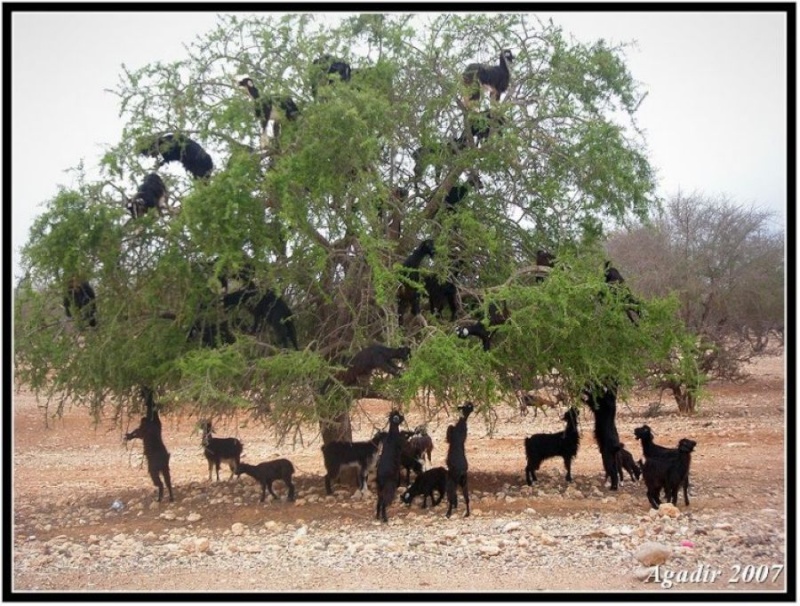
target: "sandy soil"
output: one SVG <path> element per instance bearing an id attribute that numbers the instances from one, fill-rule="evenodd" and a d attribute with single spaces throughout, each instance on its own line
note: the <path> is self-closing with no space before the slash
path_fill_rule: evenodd
<path id="1" fill-rule="evenodd" d="M 304 433 L 304 445 L 278 446 L 271 429 L 241 419 L 216 426 L 218 436 L 238 436 L 245 444 L 245 460 L 253 463 L 284 455 L 294 461 L 300 503 L 258 503 L 259 491 L 249 478 L 227 483 L 228 469 L 221 470 L 222 483 L 210 486 L 194 418 L 166 418 L 163 435 L 170 452 L 176 503 L 153 504 L 155 491 L 141 463 L 141 443 L 123 444 L 122 434 L 133 427 L 116 427 L 107 419 L 95 427 L 85 409 L 69 409 L 62 418 L 45 420 L 43 410 L 29 391 L 21 388 L 14 397 L 13 457 L 14 557 L 13 591 L 29 592 L 66 591 L 302 591 L 339 592 L 540 591 L 645 591 L 653 588 L 630 575 L 634 562 L 623 571 L 581 569 L 582 562 L 553 560 L 546 568 L 509 566 L 485 575 L 484 560 L 476 559 L 473 567 L 449 570 L 447 575 L 423 565 L 390 571 L 368 562 L 349 574 L 331 574 L 329 570 L 287 566 L 286 574 L 250 568 L 247 575 L 232 575 L 225 565 L 214 575 L 213 558 L 207 556 L 200 567 L 166 567 L 157 574 L 134 570 L 110 575 L 72 565 L 35 566 L 32 559 L 52 550 L 28 551 L 28 544 L 51 545 L 58 539 L 89 545 L 99 536 L 157 534 L 173 523 L 161 517 L 165 511 L 184 512 L 180 502 L 192 496 L 190 510 L 201 515 L 203 533 L 229 535 L 234 521 L 255 528 L 269 520 L 294 528 L 311 519 L 320 533 L 347 527 L 380 531 L 374 520 L 374 494 L 360 501 L 351 500 L 352 486 L 342 486 L 336 503 L 325 502 L 319 438 L 311 426 Z M 656 394 L 635 394 L 620 403 L 617 422 L 621 437 L 637 459 L 642 449 L 633 437 L 633 428 L 647 422 L 655 430 L 657 443 L 672 446 L 687 435 L 699 442 L 692 463 L 692 503 L 681 511 L 714 527 L 714 520 L 734 517 L 758 521 L 769 512 L 777 515 L 775 533 L 785 532 L 785 420 L 784 357 L 764 356 L 750 366 L 751 377 L 742 384 L 713 384 L 696 416 L 678 416 L 674 402 L 665 400 L 662 415 L 645 416 Z M 411 510 L 396 502 L 390 507 L 390 532 L 399 533 L 423 523 L 437 529 L 469 524 L 478 533 L 497 516 L 550 526 L 595 516 L 598 528 L 630 518 L 647 527 L 648 506 L 643 485 L 626 483 L 617 496 L 603 487 L 600 458 L 592 436 L 592 419 L 588 409 L 581 414 L 582 446 L 572 470 L 579 488 L 584 488 L 588 498 L 565 497 L 562 462 L 552 459 L 541 466 L 539 487 L 524 491 L 524 435 L 561 429 L 558 412 L 523 416 L 510 406 L 501 410 L 492 435 L 480 415 L 471 418 L 467 450 L 476 515 L 466 519 L 456 516 L 445 524 L 443 505 L 422 516 L 416 504 Z M 364 399 L 354 417 L 355 439 L 367 439 L 385 420 L 388 402 Z M 445 430 L 456 419 L 443 417 L 428 424 L 435 443 L 433 465 L 443 465 L 446 453 Z M 685 585 L 682 589 L 759 591 L 782 590 L 785 577 L 775 585 Z M 117 514 L 108 510 L 115 498 L 138 506 Z M 79 505 L 94 515 L 71 516 L 68 511 Z M 235 492 L 238 496 L 220 504 L 213 498 Z M 409 428 L 422 421 L 415 413 L 407 414 Z M 498 492 L 523 496 L 516 498 L 494 497 Z M 280 482 L 275 489 L 285 495 Z"/>

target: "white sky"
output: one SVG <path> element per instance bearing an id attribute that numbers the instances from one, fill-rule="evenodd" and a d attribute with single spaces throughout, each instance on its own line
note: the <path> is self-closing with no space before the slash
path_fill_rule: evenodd
<path id="1" fill-rule="evenodd" d="M 644 129 L 651 161 L 659 176 L 659 194 L 666 197 L 678 191 L 727 195 L 732 201 L 773 211 L 778 225 L 785 226 L 787 198 L 787 49 L 786 16 L 782 13 L 765 13 L 539 12 L 541 19 L 551 18 L 579 40 L 589 42 L 602 38 L 612 42 L 637 41 L 637 47 L 627 52 L 627 64 L 634 77 L 650 92 L 638 111 L 639 125 Z M 27 240 L 34 218 L 43 211 L 41 204 L 56 195 L 58 185 L 75 185 L 66 170 L 83 160 L 91 177 L 106 147 L 116 143 L 123 129 L 116 97 L 104 90 L 116 87 L 123 63 L 135 69 L 152 62 L 183 59 L 183 44 L 210 30 L 216 22 L 216 13 L 23 13 L 12 13 L 12 159 L 12 243 L 14 279 L 19 278 L 19 249 Z"/>

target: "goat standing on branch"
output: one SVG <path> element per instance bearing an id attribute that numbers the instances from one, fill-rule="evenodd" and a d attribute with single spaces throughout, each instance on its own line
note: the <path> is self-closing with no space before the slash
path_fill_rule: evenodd
<path id="1" fill-rule="evenodd" d="M 514 57 L 510 50 L 506 49 L 500 53 L 498 65 L 491 65 L 480 63 L 469 64 L 463 73 L 463 82 L 469 89 L 469 101 L 480 101 L 481 88 L 487 88 L 493 100 L 499 102 L 502 94 L 506 92 L 510 83 L 511 67 Z M 470 105 L 465 101 L 465 105 Z"/>

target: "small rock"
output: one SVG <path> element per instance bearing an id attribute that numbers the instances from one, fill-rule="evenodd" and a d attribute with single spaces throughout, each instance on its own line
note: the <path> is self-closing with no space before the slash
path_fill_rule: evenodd
<path id="1" fill-rule="evenodd" d="M 176 519 L 176 514 L 171 511 L 166 511 L 168 512 L 161 513 L 159 517 L 166 520 L 171 521 Z"/>
<path id="2" fill-rule="evenodd" d="M 539 537 L 542 544 L 550 546 L 557 545 L 558 543 L 557 539 L 550 535 L 546 533 L 542 533 L 540 537 Z"/>
<path id="3" fill-rule="evenodd" d="M 208 551 L 210 546 L 210 540 L 206 537 L 195 538 L 194 542 L 195 550 L 199 553 L 204 553 Z"/>
<path id="4" fill-rule="evenodd" d="M 642 581 L 646 581 L 652 577 L 657 572 L 657 567 L 653 566 L 653 567 L 640 566 L 634 570 L 633 575 L 636 579 Z"/>
<path id="5" fill-rule="evenodd" d="M 491 557 L 499 554 L 501 550 L 499 546 L 495 544 L 484 544 L 479 547 L 479 551 L 482 555 Z"/>
<path id="6" fill-rule="evenodd" d="M 639 547 L 633 555 L 636 559 L 646 566 L 655 566 L 664 563 L 672 554 L 671 550 L 668 546 L 655 542 L 646 542 Z"/>
<path id="7" fill-rule="evenodd" d="M 186 519 L 188 523 L 193 523 L 198 521 L 202 519 L 201 515 L 193 512 L 188 515 Z"/>
<path id="8" fill-rule="evenodd" d="M 502 533 L 507 533 L 515 531 L 520 529 L 521 523 L 517 521 L 509 521 L 502 529 Z"/>
<path id="9" fill-rule="evenodd" d="M 676 506 L 669 503 L 663 503 L 659 506 L 658 513 L 659 515 L 672 518 L 676 518 L 680 516 L 680 510 Z"/>
<path id="10" fill-rule="evenodd" d="M 231 532 L 236 536 L 240 536 L 244 534 L 245 526 L 241 523 L 236 522 L 238 523 L 234 523 L 231 527 Z"/>

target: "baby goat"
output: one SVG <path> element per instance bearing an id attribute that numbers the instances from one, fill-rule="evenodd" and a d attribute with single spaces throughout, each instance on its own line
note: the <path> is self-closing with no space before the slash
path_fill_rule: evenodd
<path id="1" fill-rule="evenodd" d="M 440 503 L 446 492 L 447 488 L 447 469 L 443 467 L 437 467 L 426 471 L 416 477 L 414 483 L 410 485 L 401 497 L 402 502 L 410 506 L 414 498 L 419 495 L 423 495 L 422 509 L 427 508 L 427 500 L 430 496 L 432 506 L 436 506 Z M 433 498 L 433 490 L 439 492 L 438 499 Z"/>
<path id="2" fill-rule="evenodd" d="M 383 447 L 377 465 L 376 477 L 378 498 L 376 512 L 376 519 L 381 519 L 384 523 L 388 523 L 386 509 L 393 501 L 400 479 L 401 439 L 399 425 L 405 420 L 403 415 L 398 411 L 391 411 L 389 418 L 389 431 L 383 443 Z"/>
<path id="3" fill-rule="evenodd" d="M 641 474 L 641 468 L 635 461 L 633 456 L 629 451 L 625 449 L 624 444 L 621 443 L 616 455 L 616 460 L 621 485 L 623 481 L 623 471 L 627 471 L 632 481 L 638 481 Z"/>
<path id="4" fill-rule="evenodd" d="M 274 492 L 272 488 L 273 481 L 280 480 L 288 487 L 288 501 L 295 501 L 295 488 L 292 482 L 292 476 L 295 470 L 293 464 L 287 459 L 276 459 L 276 460 L 260 463 L 257 465 L 250 465 L 246 463 L 238 463 L 236 469 L 235 473 L 238 477 L 243 473 L 257 480 L 260 484 L 262 491 L 260 502 L 264 502 L 267 489 L 274 500 L 279 498 Z"/>
<path id="5" fill-rule="evenodd" d="M 370 441 L 360 442 L 353 442 L 333 441 L 321 446 L 326 470 L 325 481 L 325 488 L 328 495 L 333 494 L 331 482 L 339 477 L 342 467 L 358 467 L 358 488 L 362 491 L 366 488 L 368 472 L 376 464 L 378 451 L 382 438 L 382 432 L 377 432 Z"/>
<path id="6" fill-rule="evenodd" d="M 202 444 L 204 448 L 204 455 L 208 462 L 209 478 L 209 483 L 212 479 L 212 467 L 216 467 L 216 478 L 219 482 L 219 471 L 222 462 L 226 462 L 229 466 L 231 473 L 230 479 L 234 476 L 236 469 L 239 464 L 243 448 L 242 442 L 235 438 L 216 438 L 212 437 L 212 425 L 210 420 L 207 420 L 202 423 L 201 428 L 203 433 L 202 438 Z"/>
<path id="7" fill-rule="evenodd" d="M 154 484 L 158 489 L 158 502 L 162 501 L 164 485 L 161 480 L 160 475 L 164 478 L 169 494 L 170 503 L 174 500 L 173 496 L 169 466 L 170 455 L 163 442 L 161 434 L 162 427 L 157 411 L 153 410 L 151 419 L 143 416 L 138 427 L 125 435 L 125 440 L 142 439 L 144 455 L 147 461 L 149 474 Z"/>
<path id="8" fill-rule="evenodd" d="M 685 503 L 688 507 L 688 498 L 685 491 L 686 481 L 688 477 L 691 461 L 691 455 L 697 442 L 683 437 L 679 442 L 676 454 L 671 454 L 651 457 L 646 460 L 643 467 L 643 475 L 647 488 L 647 498 L 653 508 L 657 510 L 660 504 L 659 493 L 663 488 L 666 500 L 675 505 L 677 501 L 678 488 L 684 486 Z"/>
<path id="9" fill-rule="evenodd" d="M 214 167 L 213 161 L 206 151 L 196 142 L 183 134 L 163 134 L 152 139 L 139 148 L 139 154 L 156 158 L 161 157 L 158 167 L 170 162 L 179 161 L 194 178 L 204 178 L 209 177 Z"/>
<path id="10" fill-rule="evenodd" d="M 466 512 L 464 517 L 468 517 L 470 513 L 468 486 L 468 463 L 465 452 L 465 443 L 467 435 L 467 418 L 475 408 L 471 402 L 467 402 L 458 408 L 462 415 L 455 425 L 447 426 L 446 439 L 449 445 L 446 460 L 447 470 L 447 483 L 446 488 L 448 499 L 448 509 L 445 517 L 450 517 L 453 509 L 457 507 L 457 495 L 456 490 L 457 486 L 461 487 L 466 506 Z"/>
<path id="11" fill-rule="evenodd" d="M 566 423 L 565 429 L 560 432 L 546 434 L 544 433 L 534 434 L 524 440 L 527 463 L 525 471 L 527 484 L 530 485 L 537 480 L 535 472 L 544 460 L 554 457 L 559 457 L 563 459 L 566 472 L 566 482 L 572 482 L 571 464 L 577 453 L 580 441 L 577 412 L 574 408 L 570 407 L 564 414 L 562 418 Z"/>
<path id="12" fill-rule="evenodd" d="M 95 302 L 96 296 L 94 291 L 88 281 L 82 281 L 76 278 L 71 278 L 68 283 L 67 293 L 63 299 L 63 306 L 67 317 L 72 319 L 72 307 L 77 308 L 79 317 L 91 327 L 96 327 L 97 323 L 96 318 L 96 306 Z"/>
<path id="13" fill-rule="evenodd" d="M 463 73 L 463 82 L 469 89 L 470 93 L 469 100 L 474 101 L 480 100 L 481 88 L 486 88 L 490 93 L 492 99 L 499 102 L 502 94 L 506 92 L 510 83 L 511 67 L 514 57 L 510 50 L 506 49 L 500 53 L 498 66 L 479 63 L 469 64 Z"/>

